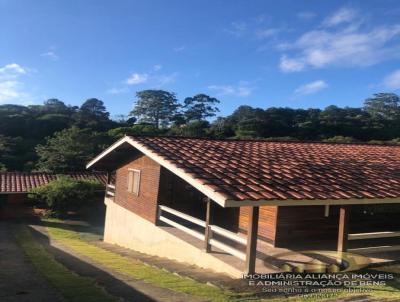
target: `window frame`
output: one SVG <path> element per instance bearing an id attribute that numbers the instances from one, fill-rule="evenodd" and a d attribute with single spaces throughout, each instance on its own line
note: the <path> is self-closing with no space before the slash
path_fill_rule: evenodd
<path id="1" fill-rule="evenodd" d="M 142 170 L 129 168 L 128 171 L 128 181 L 127 185 L 128 187 L 127 189 L 128 193 L 132 194 L 136 196 L 139 196 L 140 191 L 141 175 L 141 171 Z M 135 185 L 135 181 L 136 179 L 135 175 L 137 175 L 137 185 Z M 132 176 L 132 180 L 131 178 Z"/>

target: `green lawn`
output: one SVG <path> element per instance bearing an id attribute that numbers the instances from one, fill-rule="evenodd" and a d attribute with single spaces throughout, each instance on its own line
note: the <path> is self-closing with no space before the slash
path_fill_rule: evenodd
<path id="1" fill-rule="evenodd" d="M 139 261 L 135 261 L 131 259 L 95 246 L 81 239 L 80 234 L 71 229 L 60 228 L 51 226 L 47 227 L 50 236 L 76 252 L 89 258 L 93 261 L 98 263 L 108 268 L 154 285 L 158 287 L 165 288 L 180 293 L 184 293 L 211 301 L 220 302 L 261 301 L 250 297 L 248 293 L 239 294 L 226 290 L 222 290 L 194 280 L 176 275 L 157 268 L 151 267 Z M 61 222 L 58 220 L 50 220 L 50 222 Z"/>
<path id="2" fill-rule="evenodd" d="M 76 252 L 89 258 L 93 261 L 111 269 L 162 288 L 166 288 L 177 292 L 184 293 L 205 299 L 211 301 L 262 301 L 252 296 L 248 293 L 241 294 L 226 290 L 219 289 L 191 279 L 175 275 L 166 271 L 143 264 L 142 262 L 133 260 L 93 245 L 88 240 L 87 233 L 80 233 L 74 230 L 73 227 L 56 227 L 57 223 L 64 223 L 60 220 L 47 220 L 56 224 L 49 223 L 48 230 L 50 236 Z M 398 280 L 394 280 L 385 286 L 367 287 L 367 289 L 372 289 L 372 292 L 366 294 L 362 293 L 354 294 L 346 292 L 342 292 L 331 294 L 325 298 L 318 296 L 301 297 L 277 298 L 270 297 L 267 301 L 279 302 L 288 301 L 292 302 L 301 301 L 323 301 L 360 295 L 368 295 L 372 298 L 377 299 L 395 299 L 400 297 L 400 284 Z"/>
<path id="3" fill-rule="evenodd" d="M 29 229 L 24 226 L 20 226 L 15 231 L 15 238 L 29 259 L 35 267 L 60 293 L 64 297 L 66 301 L 73 302 L 113 302 L 118 300 L 107 293 L 95 283 L 93 279 L 76 275 L 54 259 L 54 257 L 45 250 L 43 246 L 34 239 Z"/>

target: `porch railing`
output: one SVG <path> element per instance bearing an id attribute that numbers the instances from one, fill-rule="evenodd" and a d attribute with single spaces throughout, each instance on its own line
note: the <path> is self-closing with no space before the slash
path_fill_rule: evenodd
<path id="1" fill-rule="evenodd" d="M 199 219 L 186 214 L 175 210 L 166 206 L 159 205 L 158 208 L 158 220 L 163 222 L 174 227 L 183 231 L 192 236 L 201 240 L 205 239 L 205 235 L 195 230 L 191 229 L 184 225 L 174 221 L 162 215 L 162 212 L 166 212 L 171 214 L 184 220 L 204 228 L 206 227 L 205 221 L 203 221 Z"/>
<path id="2" fill-rule="evenodd" d="M 348 234 L 347 240 L 361 240 L 370 239 L 389 238 L 393 238 L 400 237 L 400 232 L 388 231 L 385 231 L 381 232 L 358 233 L 356 233 Z M 391 251 L 400 250 L 400 245 L 386 245 L 384 246 L 372 246 L 356 248 L 348 249 L 349 252 L 360 252 Z"/>
<path id="3" fill-rule="evenodd" d="M 106 197 L 110 197 L 114 198 L 115 194 L 115 185 L 110 184 L 106 184 Z"/>
<path id="4" fill-rule="evenodd" d="M 189 215 L 178 211 L 163 205 L 158 205 L 158 220 L 163 222 L 180 230 L 194 237 L 203 241 L 206 241 L 205 231 L 208 226 L 209 230 L 209 234 L 207 243 L 228 253 L 242 260 L 246 260 L 246 254 L 223 242 L 215 238 L 214 234 L 218 234 L 220 236 L 228 239 L 237 243 L 245 245 L 247 244 L 247 240 L 240 236 L 235 233 L 215 225 L 209 225 L 207 226 L 206 222 L 202 220 Z M 163 212 L 171 214 L 185 221 L 201 227 L 204 232 L 200 232 L 197 230 L 192 229 L 167 217 L 163 216 Z"/>

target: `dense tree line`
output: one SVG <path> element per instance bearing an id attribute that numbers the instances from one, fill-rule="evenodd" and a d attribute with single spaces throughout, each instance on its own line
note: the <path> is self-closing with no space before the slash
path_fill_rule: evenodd
<path id="1" fill-rule="evenodd" d="M 376 94 L 364 102 L 364 106 L 359 108 L 329 106 L 324 109 L 300 109 L 273 107 L 264 109 L 247 106 L 240 106 L 229 116 L 212 119 L 217 115 L 219 100 L 204 94 L 200 94 L 186 98 L 180 102 L 174 93 L 161 90 L 147 90 L 138 92 L 133 110 L 127 116 L 118 120 L 112 120 L 102 101 L 94 98 L 86 100 L 80 107 L 67 105 L 57 99 L 49 99 L 42 105 L 0 105 L 0 170 L 19 171 L 29 171 L 33 170 L 59 172 L 84 169 L 84 164 L 107 145 L 123 135 L 172 135 L 223 138 L 235 138 L 281 140 L 298 140 L 344 142 L 397 143 L 400 139 L 400 98 L 396 94 L 388 93 Z"/>

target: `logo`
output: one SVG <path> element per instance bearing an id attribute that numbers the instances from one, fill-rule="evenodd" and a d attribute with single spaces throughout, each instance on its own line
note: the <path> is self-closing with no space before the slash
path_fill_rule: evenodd
<path id="1" fill-rule="evenodd" d="M 353 253 L 321 250 L 306 250 L 304 251 L 293 251 L 276 254 L 273 256 L 276 263 L 280 263 L 279 267 L 285 272 L 308 273 L 330 273 L 347 272 L 359 270 L 369 265 L 371 262 L 370 258 Z M 271 259 L 263 259 L 266 264 L 270 263 Z"/>

